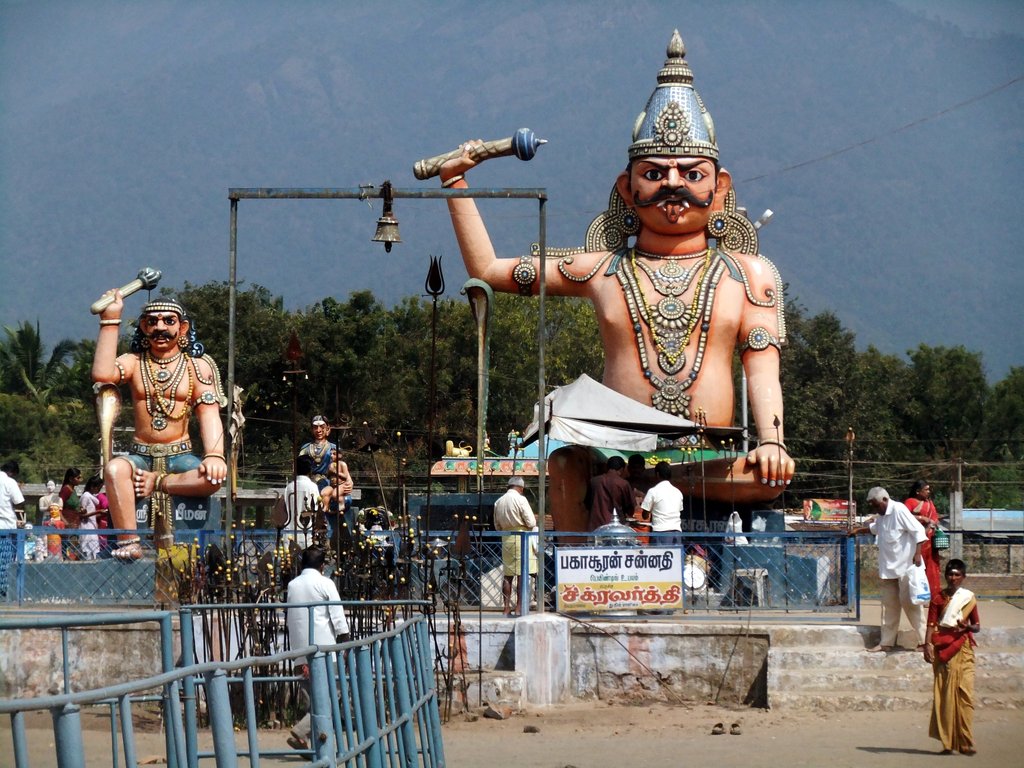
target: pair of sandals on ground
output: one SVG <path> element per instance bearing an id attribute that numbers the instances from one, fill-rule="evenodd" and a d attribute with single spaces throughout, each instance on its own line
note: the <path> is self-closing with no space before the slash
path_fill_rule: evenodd
<path id="1" fill-rule="evenodd" d="M 724 723 L 720 722 L 714 725 L 711 731 L 711 735 L 721 735 L 727 732 Z M 732 735 L 741 735 L 742 731 L 741 725 L 739 722 L 735 722 L 730 725 L 729 732 Z"/>

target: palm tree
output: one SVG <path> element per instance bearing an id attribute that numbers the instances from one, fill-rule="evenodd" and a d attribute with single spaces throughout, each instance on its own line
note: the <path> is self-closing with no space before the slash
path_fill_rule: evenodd
<path id="1" fill-rule="evenodd" d="M 78 343 L 70 339 L 64 339 L 55 344 L 47 360 L 37 321 L 35 326 L 24 320 L 18 328 L 4 327 L 7 338 L 0 342 L 0 378 L 7 393 L 26 395 L 41 405 L 46 405 L 50 390 L 61 383 L 68 373 L 67 359 L 76 351 Z"/>

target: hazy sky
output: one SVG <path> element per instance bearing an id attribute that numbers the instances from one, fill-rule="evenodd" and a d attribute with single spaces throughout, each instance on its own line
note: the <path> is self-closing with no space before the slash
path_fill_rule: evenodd
<path id="1" fill-rule="evenodd" d="M 375 6 L 353 0 L 187 2 L 183 0 L 0 0 L 0 124 L 24 129 L 0 133 L 8 162 L 17 161 L 20 149 L 10 136 L 47 141 L 23 175 L 50 197 L 25 200 L 0 167 L 0 228 L 15 218 L 22 227 L 0 255 L 0 322 L 41 319 L 45 339 L 90 337 L 96 330 L 85 308 L 109 284 L 125 282 L 156 253 L 168 285 L 226 279 L 227 186 L 348 186 L 392 177 L 397 185 L 412 186 L 410 162 L 471 137 L 498 138 L 525 124 L 553 140 L 531 165 L 499 160 L 474 172 L 474 185 L 545 186 L 550 190 L 549 244 L 574 245 L 600 207 L 622 162 L 624 138 L 651 87 L 672 25 L 682 31 L 700 91 L 714 113 L 724 155 L 740 186 L 741 202 L 756 213 L 770 206 L 778 214 L 762 238 L 762 250 L 777 263 L 796 297 L 812 310 L 834 309 L 859 342 L 902 354 L 904 342 L 993 348 L 984 332 L 1006 300 L 978 307 L 975 328 L 944 327 L 943 305 L 958 302 L 953 289 L 974 275 L 929 275 L 927 319 L 897 339 L 900 316 L 877 322 L 865 309 L 864 293 L 886 289 L 895 297 L 923 268 L 908 249 L 877 274 L 858 274 L 845 253 L 831 262 L 819 243 L 822 227 L 851 240 L 863 234 L 850 211 L 875 202 L 839 189 L 842 174 L 875 173 L 870 156 L 897 157 L 905 148 L 932 144 L 950 154 L 950 134 L 965 125 L 1020 143 L 1021 84 L 964 108 L 944 111 L 1018 77 L 1017 63 L 988 62 L 954 93 L 920 61 L 900 60 L 900 29 L 875 22 L 828 38 L 838 44 L 867 28 L 891 46 L 893 82 L 864 83 L 855 50 L 838 52 L 800 36 L 803 17 L 816 16 L 818 33 L 837 7 L 852 26 L 860 22 L 849 7 L 889 18 L 891 9 L 858 0 L 657 2 L 653 0 L 529 3 L 530 19 L 516 3 L 480 1 L 473 18 L 466 18 L 467 2 L 389 2 Z M 243 278 L 266 285 L 292 308 L 367 287 L 412 250 L 448 253 L 449 294 L 457 293 L 457 261 L 445 216 L 404 205 L 399 214 L 409 244 L 386 262 L 375 250 L 373 265 L 344 273 L 338 255 L 359 259 L 330 241 L 325 247 L 343 279 L 334 283 L 299 274 L 273 281 L 249 258 Z M 328 118 L 346 120 L 331 136 L 330 161 L 316 165 L 325 148 L 303 130 L 320 116 L 275 110 L 269 126 L 232 124 L 232 115 L 282 85 L 300 89 L 320 81 L 351 82 L 358 98 L 387 101 L 391 79 L 406 78 L 420 94 L 445 94 L 386 106 L 396 118 L 388 125 L 358 123 L 361 111 L 381 104 L 342 102 Z M 965 34 L 982 39 L 1005 32 L 1024 36 L 1024 3 L 999 0 L 891 0 L 910 12 L 958 26 Z M 337 72 L 304 72 L 301 54 L 278 62 L 282 34 L 302 50 L 308 19 L 330 20 L 327 60 Z M 64 273 L 10 278 L 23 254 L 48 249 L 73 261 Z M 806 132 L 806 143 L 784 157 L 770 141 L 752 140 L 765 113 L 775 120 L 772 130 Z M 772 94 L 792 79 L 809 94 L 806 114 L 772 114 Z M 557 78 L 571 60 L 574 64 L 576 105 L 543 100 L 545 78 Z M 921 165 L 907 184 L 956 185 L 957 177 L 943 157 Z M 722 56 L 715 43 L 738 30 L 757 42 L 762 59 Z M 1017 295 L 1021 276 L 977 277 L 970 295 Z M 917 191 L 895 191 L 911 198 L 907 215 L 939 221 L 961 204 L 949 197 L 948 207 L 916 201 Z M 914 245 L 923 254 L 989 248 L 976 235 Z M 140 114 L 149 87 L 168 95 L 174 128 L 162 131 L 161 114 Z M 564 185 L 555 162 L 588 165 L 590 195 Z M 796 193 L 810 176 L 827 179 L 835 175 L 837 189 L 829 199 L 801 200 Z M 536 216 L 532 211 L 520 218 L 488 215 L 488 225 L 518 227 L 518 243 L 534 238 Z M 627 97 L 603 110 L 598 91 L 610 74 L 629 84 Z M 385 277 L 410 295 L 420 293 L 425 264 Z M 1020 333 L 1002 342 L 998 375 L 1024 359 Z M 544 40 L 575 34 L 573 45 L 540 51 L 531 46 L 531 25 L 546 25 Z M 260 217 L 311 230 L 285 205 L 258 208 Z M 253 231 L 255 204 L 245 204 L 243 251 L 250 256 L 263 233 Z M 1022 158 L 1012 152 L 983 159 L 1006 178 Z M 531 99 L 495 105 L 494 91 L 521 94 L 523 77 L 533 78 Z M 447 239 L 413 245 L 418 223 L 427 218 Z M 591 22 L 583 31 L 555 26 L 571 16 L 547 11 L 568 6 Z M 122 206 L 130 211 L 128 223 L 102 221 L 100 202 Z M 431 34 L 413 35 L 417 23 L 461 44 L 439 51 Z M 211 72 L 225 77 L 213 98 L 203 98 L 207 82 L 191 79 Z M 641 52 L 622 45 L 620 28 L 628 23 L 640 39 Z M 209 159 L 208 167 L 179 167 L 173 162 L 178 144 L 192 161 Z M 978 224 L 985 206 L 970 194 L 973 232 L 993 235 Z M 402 51 L 387 47 L 403 19 L 387 13 L 406 15 Z M 771 58 L 787 47 L 787 72 L 771 70 Z M 369 240 L 374 214 L 365 210 L 358 240 Z M 125 151 L 104 167 L 94 160 L 113 146 Z M 91 125 L 58 124 L 66 114 L 86 117 Z M 868 139 L 873 148 L 828 157 Z M 515 45 L 495 46 L 494 36 L 516 37 Z M 927 70 L 922 78 L 905 75 L 911 64 Z M 884 243 L 865 243 L 863 249 L 884 253 Z M 102 122 L 104 109 L 124 123 Z M 904 132 L 901 127 L 923 118 L 930 120 Z M 360 162 L 338 163 L 345 151 Z M 228 114 L 209 114 L 211 102 Z M 787 169 L 818 159 L 796 173 Z"/>
<path id="2" fill-rule="evenodd" d="M 894 0 L 895 3 L 928 17 L 938 18 L 955 24 L 969 34 L 988 35 L 1004 32 L 1024 35 L 1024 3 L 1017 0 Z"/>

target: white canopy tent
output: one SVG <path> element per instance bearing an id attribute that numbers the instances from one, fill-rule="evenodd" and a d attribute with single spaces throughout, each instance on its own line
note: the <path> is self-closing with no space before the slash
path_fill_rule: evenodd
<path id="1" fill-rule="evenodd" d="M 658 449 L 657 439 L 676 439 L 703 432 L 714 439 L 740 435 L 741 428 L 703 427 L 694 422 L 658 410 L 619 393 L 595 381 L 587 375 L 583 375 L 571 384 L 555 389 L 545 397 L 546 433 L 549 438 L 572 444 L 634 452 L 650 452 Z M 537 409 L 535 405 L 534 419 L 523 435 L 523 443 L 528 444 L 537 438 L 539 426 Z"/>

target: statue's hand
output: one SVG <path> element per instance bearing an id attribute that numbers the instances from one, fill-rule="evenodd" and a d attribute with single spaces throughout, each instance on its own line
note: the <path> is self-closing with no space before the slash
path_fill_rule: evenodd
<path id="1" fill-rule="evenodd" d="M 754 465 L 755 471 L 761 483 L 773 487 L 789 485 L 795 472 L 795 463 L 784 447 L 771 443 L 766 443 L 755 448 L 748 453 L 747 462 Z"/>
<path id="2" fill-rule="evenodd" d="M 100 314 L 101 320 L 116 320 L 121 319 L 124 304 L 122 294 L 120 290 L 115 288 L 108 291 L 104 294 L 104 297 L 110 296 L 114 297 L 110 304 L 106 306 Z"/>
<path id="3" fill-rule="evenodd" d="M 442 182 L 446 181 L 451 178 L 464 173 L 479 164 L 480 161 L 474 153 L 474 149 L 482 146 L 484 142 L 479 139 L 468 141 L 463 143 L 461 147 L 462 151 L 460 155 L 444 162 L 441 167 L 439 175 Z"/>
<path id="4" fill-rule="evenodd" d="M 199 474 L 205 477 L 211 484 L 218 485 L 224 482 L 227 476 L 227 467 L 226 462 L 223 457 L 212 455 L 204 457 L 199 468 Z"/>

